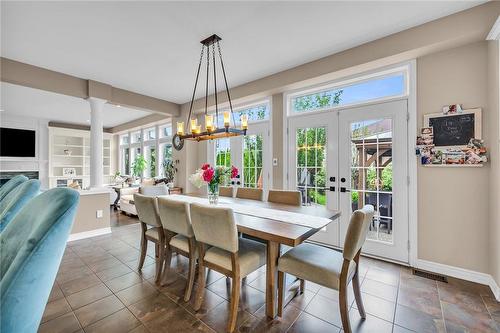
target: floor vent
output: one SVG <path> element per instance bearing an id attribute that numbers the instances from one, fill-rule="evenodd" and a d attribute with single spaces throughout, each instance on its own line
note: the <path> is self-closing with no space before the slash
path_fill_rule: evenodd
<path id="1" fill-rule="evenodd" d="M 437 274 L 424 271 L 417 269 L 412 269 L 413 276 L 414 275 L 419 276 L 425 278 L 442 282 L 448 283 L 447 277 L 442 275 Z"/>

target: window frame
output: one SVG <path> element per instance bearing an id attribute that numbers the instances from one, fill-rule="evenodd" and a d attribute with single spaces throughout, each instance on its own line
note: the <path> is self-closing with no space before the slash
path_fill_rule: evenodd
<path id="1" fill-rule="evenodd" d="M 359 106 L 386 101 L 408 97 L 410 92 L 409 85 L 409 66 L 405 65 L 382 70 L 379 70 L 367 73 L 363 73 L 317 85 L 306 88 L 298 89 L 284 93 L 284 97 L 286 104 L 286 112 L 283 113 L 287 117 L 299 117 L 305 115 L 313 115 L 311 114 L 340 110 L 344 108 L 351 108 L 355 106 Z M 354 85 L 395 76 L 396 75 L 403 74 L 403 94 L 394 95 L 371 99 L 361 101 L 314 109 L 301 111 L 300 112 L 294 111 L 293 104 L 293 99 L 297 98 L 334 90 L 339 90 Z"/>

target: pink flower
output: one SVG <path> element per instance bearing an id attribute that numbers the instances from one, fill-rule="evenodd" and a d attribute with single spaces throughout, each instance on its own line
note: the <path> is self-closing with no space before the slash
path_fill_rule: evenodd
<path id="1" fill-rule="evenodd" d="M 203 180 L 208 183 L 210 183 L 212 180 L 214 176 L 214 169 L 209 167 L 203 171 Z"/>
<path id="2" fill-rule="evenodd" d="M 201 168 L 202 170 L 206 170 L 210 168 L 210 164 L 206 163 L 204 164 L 203 164 Z"/>
<path id="3" fill-rule="evenodd" d="M 231 178 L 233 178 L 237 177 L 238 173 L 239 175 L 239 170 L 234 166 L 232 166 L 231 173 Z"/>

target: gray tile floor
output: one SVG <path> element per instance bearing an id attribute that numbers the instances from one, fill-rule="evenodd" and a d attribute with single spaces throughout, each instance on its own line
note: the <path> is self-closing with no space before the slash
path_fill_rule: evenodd
<path id="1" fill-rule="evenodd" d="M 67 248 L 39 329 L 40 332 L 196 332 L 224 332 L 226 325 L 229 302 L 230 280 L 213 271 L 208 272 L 204 303 L 198 313 L 193 310 L 192 302 L 184 302 L 182 298 L 185 286 L 187 271 L 187 261 L 179 255 L 172 260 L 173 272 L 164 286 L 155 286 L 153 277 L 155 270 L 152 246 L 148 250 L 149 256 L 141 273 L 136 269 L 139 257 L 140 229 L 136 219 L 112 212 L 112 234 L 68 243 Z M 350 301 L 351 306 L 350 315 L 352 328 L 356 332 L 500 332 L 500 303 L 496 302 L 488 287 L 451 278 L 448 284 L 413 276 L 408 268 L 367 258 L 362 258 L 360 268 L 362 283 L 362 295 L 368 318 L 364 322 L 359 317 L 351 290 Z M 239 332 L 341 332 L 341 324 L 337 292 L 311 283 L 306 283 L 306 290 L 304 294 L 296 298 L 285 308 L 283 318 L 269 319 L 265 318 L 265 268 L 249 275 L 243 285 L 237 324 Z"/>

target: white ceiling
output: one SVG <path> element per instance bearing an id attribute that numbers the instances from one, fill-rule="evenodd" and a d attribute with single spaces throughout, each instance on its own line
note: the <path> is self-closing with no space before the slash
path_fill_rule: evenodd
<path id="1" fill-rule="evenodd" d="M 412 1 L 390 2 L 365 1 L 321 2 L 75 2 L 19 2 L 1 1 L 1 52 L 2 56 L 80 77 L 99 81 L 133 91 L 179 103 L 187 102 L 192 92 L 195 71 L 199 56 L 201 39 L 215 33 L 223 37 L 222 48 L 230 86 L 236 86 L 385 36 L 474 6 L 485 1 Z M 58 107 L 57 115 L 64 116 L 64 111 Z"/>
<path id="2" fill-rule="evenodd" d="M 86 100 L 78 98 L 35 89 L 6 83 L 2 82 L 0 85 L 1 95 L 0 103 L 1 115 L 8 114 L 19 116 L 42 118 L 50 121 L 54 121 L 84 125 L 90 125 L 90 105 Z M 123 107 L 119 107 L 109 104 L 105 104 L 103 115 L 103 123 L 104 127 L 111 127 L 149 115 L 148 112 Z"/>

